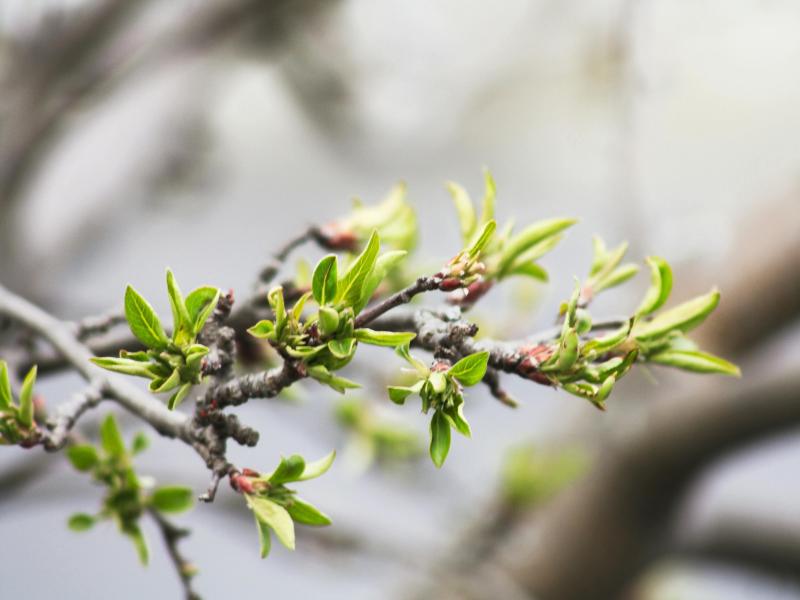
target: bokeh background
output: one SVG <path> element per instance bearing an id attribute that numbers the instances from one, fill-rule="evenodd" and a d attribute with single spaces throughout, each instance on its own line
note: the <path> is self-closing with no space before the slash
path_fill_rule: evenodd
<path id="1" fill-rule="evenodd" d="M 707 344 L 743 364 L 745 379 L 800 370 L 800 184 L 800 4 L 792 0 L 593 0 L 421 1 L 290 0 L 0 0 L 0 281 L 68 320 L 118 307 L 128 281 L 168 314 L 162 279 L 168 264 L 186 289 L 206 283 L 248 292 L 268 252 L 302 228 L 346 214 L 353 196 L 377 202 L 397 180 L 405 180 L 421 224 L 419 256 L 434 261 L 450 257 L 459 244 L 457 221 L 442 182 L 456 179 L 480 197 L 483 165 L 490 167 L 497 181 L 500 217 L 521 223 L 561 214 L 581 218 L 563 243 L 545 259 L 552 284 L 512 286 L 477 313 L 499 335 L 517 336 L 548 326 L 574 278 L 588 270 L 593 232 L 614 243 L 627 238 L 634 260 L 656 252 L 674 264 L 677 297 L 687 298 L 717 283 L 724 294 L 718 322 L 700 331 Z M 199 565 L 198 588 L 208 597 L 342 598 L 444 597 L 435 587 L 467 571 L 457 556 L 475 544 L 503 545 L 513 527 L 495 526 L 511 449 L 582 448 L 590 458 L 659 403 L 735 390 L 742 382 L 652 371 L 633 374 L 619 386 L 607 415 L 574 398 L 512 380 L 507 385 L 523 406 L 509 411 L 479 389 L 467 399 L 474 439 L 457 439 L 440 473 L 425 459 L 388 467 L 357 468 L 355 460 L 339 460 L 327 477 L 308 483 L 303 494 L 334 517 L 331 530 L 303 532 L 294 554 L 276 546 L 267 562 L 259 560 L 252 516 L 229 490 L 178 520 L 194 529 L 185 551 Z M 653 542 L 660 552 L 625 587 L 630 598 L 800 598 L 800 437 L 788 429 L 715 460 L 682 494 L 667 532 Z M 180 587 L 154 530 L 148 529 L 153 559 L 147 570 L 139 566 L 131 547 L 110 525 L 80 536 L 66 530 L 67 515 L 96 507 L 100 493 L 59 458 L 10 448 L 0 458 L 0 598 L 178 598 Z M 232 448 L 233 462 L 267 468 L 283 452 L 314 457 L 349 444 L 332 415 L 337 398 L 308 385 L 294 401 L 251 401 L 240 415 L 263 432 L 257 449 Z M 193 452 L 179 443 L 157 440 L 139 462 L 141 473 L 204 490 L 208 475 Z M 385 355 L 371 352 L 364 399 L 425 437 L 427 425 L 413 406 L 388 408 L 380 384 L 391 366 Z M 596 312 L 633 309 L 648 277 L 640 275 L 634 283 L 600 300 Z M 491 554 L 480 562 L 498 598 L 529 597 L 492 566 Z M 44 379 L 40 391 L 54 404 L 79 384 L 71 375 Z M 710 539 L 733 540 L 740 552 L 715 552 Z"/>

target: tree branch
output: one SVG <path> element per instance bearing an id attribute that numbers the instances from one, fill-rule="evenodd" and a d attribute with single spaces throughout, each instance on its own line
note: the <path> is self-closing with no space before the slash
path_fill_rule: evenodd
<path id="1" fill-rule="evenodd" d="M 187 428 L 188 419 L 180 413 L 170 411 L 161 403 L 121 378 L 109 375 L 103 370 L 90 362 L 92 355 L 84 345 L 79 341 L 65 324 L 33 304 L 0 286 L 0 312 L 27 327 L 49 341 L 52 345 L 90 385 L 151 425 L 162 435 L 189 441 L 191 436 Z"/>
<path id="2" fill-rule="evenodd" d="M 355 327 L 357 328 L 365 326 L 387 312 L 401 305 L 409 303 L 415 296 L 421 293 L 438 289 L 442 281 L 441 277 L 437 275 L 430 277 L 420 277 L 414 283 L 402 290 L 392 295 L 361 312 L 355 319 Z"/>
<path id="3" fill-rule="evenodd" d="M 83 391 L 74 395 L 71 399 L 59 405 L 55 415 L 47 420 L 47 426 L 51 431 L 49 435 L 45 437 L 44 442 L 45 449 L 49 451 L 58 451 L 67 443 L 71 430 L 80 417 L 88 410 L 97 406 L 103 400 L 103 391 L 99 381 L 94 381 Z"/>
<path id="4" fill-rule="evenodd" d="M 167 551 L 179 577 L 184 590 L 186 600 L 201 600 L 200 596 L 194 590 L 192 586 L 192 579 L 196 573 L 196 569 L 193 564 L 186 559 L 181 553 L 178 547 L 178 543 L 190 533 L 188 530 L 177 527 L 160 514 L 157 510 L 149 507 L 148 512 L 158 526 Z"/>

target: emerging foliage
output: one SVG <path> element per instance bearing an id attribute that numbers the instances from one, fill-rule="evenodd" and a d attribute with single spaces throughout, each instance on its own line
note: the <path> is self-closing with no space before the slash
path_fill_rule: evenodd
<path id="1" fill-rule="evenodd" d="M 430 423 L 430 456 L 436 466 L 441 467 L 446 459 L 450 446 L 450 429 L 454 429 L 465 437 L 471 437 L 471 428 L 463 414 L 464 399 L 463 394 L 463 387 L 473 386 L 482 380 L 487 368 L 489 352 L 482 352 L 466 356 L 451 366 L 441 362 L 436 362 L 430 370 L 420 361 L 410 356 L 407 344 L 398 348 L 398 354 L 413 366 L 419 378 L 417 382 L 410 386 L 390 386 L 388 390 L 390 399 L 397 404 L 403 404 L 408 396 L 415 394 L 420 396 L 422 403 L 422 412 L 426 414 L 432 409 L 433 413 Z"/>
<path id="2" fill-rule="evenodd" d="M 34 416 L 35 412 L 33 390 L 37 374 L 37 367 L 33 366 L 24 378 L 17 401 L 13 397 L 9 379 L 8 364 L 0 359 L 0 445 L 13 445 L 20 444 L 24 445 L 35 441 L 36 434 Z"/>
<path id="3" fill-rule="evenodd" d="M 131 352 L 121 349 L 119 358 L 107 357 L 92 358 L 92 362 L 108 370 L 150 379 L 150 391 L 156 393 L 172 392 L 167 404 L 170 409 L 177 407 L 187 396 L 193 385 L 200 383 L 202 378 L 202 362 L 209 349 L 195 341 L 217 305 L 220 294 L 219 289 L 207 286 L 197 288 L 184 298 L 171 270 L 167 269 L 166 275 L 167 289 L 173 317 L 173 335 L 168 338 L 154 309 L 132 286 L 128 286 L 125 295 L 125 315 L 132 333 L 147 349 L 143 351 Z"/>
<path id="4" fill-rule="evenodd" d="M 168 486 L 145 490 L 133 467 L 132 457 L 147 446 L 141 434 L 135 437 L 129 449 L 126 445 L 114 416 L 110 413 L 103 421 L 100 427 L 100 448 L 87 444 L 76 444 L 67 448 L 66 455 L 76 470 L 90 474 L 95 482 L 105 487 L 106 491 L 100 510 L 95 514 L 79 513 L 70 516 L 68 526 L 75 531 L 88 531 L 99 521 L 108 520 L 114 521 L 122 533 L 132 541 L 142 564 L 147 564 L 149 557 L 148 543 L 142 532 L 140 521 L 148 509 L 163 513 L 177 513 L 191 508 L 193 501 L 192 489 L 181 486 Z"/>
<path id="5" fill-rule="evenodd" d="M 296 455 L 282 458 L 277 468 L 270 473 L 263 474 L 247 469 L 233 478 L 233 483 L 244 495 L 247 505 L 253 512 L 256 522 L 261 549 L 261 557 L 265 558 L 271 551 L 271 531 L 284 546 L 291 550 L 295 548 L 294 523 L 313 526 L 325 526 L 331 523 L 330 518 L 315 507 L 295 495 L 296 491 L 285 486 L 287 484 L 305 481 L 323 475 L 331 466 L 335 458 L 335 451 L 316 461 L 307 463 L 302 456 Z"/>

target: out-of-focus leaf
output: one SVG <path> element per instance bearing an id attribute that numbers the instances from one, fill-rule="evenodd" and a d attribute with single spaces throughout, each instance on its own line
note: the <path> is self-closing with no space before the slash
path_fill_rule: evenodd
<path id="1" fill-rule="evenodd" d="M 637 340 L 644 341 L 654 340 L 674 330 L 687 332 L 702 323 L 705 319 L 718 305 L 720 296 L 719 292 L 715 289 L 707 294 L 700 296 L 656 316 L 652 321 L 638 324 L 634 327 L 633 335 Z"/>
<path id="2" fill-rule="evenodd" d="M 741 372 L 738 366 L 721 358 L 708 353 L 697 351 L 689 351 L 673 350 L 671 349 L 654 354 L 648 357 L 649 361 L 690 371 L 700 373 L 715 373 L 737 377 L 741 377 Z"/>
<path id="3" fill-rule="evenodd" d="M 190 487 L 179 486 L 163 486 L 155 490 L 152 495 L 152 506 L 161 512 L 172 513 L 182 512 L 191 508 L 193 501 L 193 493 Z"/>
<path id="4" fill-rule="evenodd" d="M 336 456 L 335 450 L 318 460 L 306 463 L 303 471 L 297 481 L 304 481 L 316 478 L 327 472 L 333 463 Z"/>
<path id="5" fill-rule="evenodd" d="M 81 444 L 68 447 L 66 451 L 67 458 L 76 469 L 83 472 L 89 471 L 98 464 L 100 459 L 96 450 L 93 446 L 86 444 Z"/>
<path id="6" fill-rule="evenodd" d="M 21 425 L 25 427 L 31 427 L 33 424 L 34 411 L 33 398 L 33 387 L 36 379 L 37 371 L 37 367 L 35 364 L 29 371 L 24 379 L 20 390 L 19 401 L 19 407 L 18 420 Z"/>
<path id="7" fill-rule="evenodd" d="M 662 258 L 653 256 L 645 259 L 651 271 L 651 283 L 641 304 L 637 309 L 635 314 L 640 315 L 647 315 L 654 312 L 666 302 L 671 292 L 673 280 L 671 268 L 667 262 Z"/>

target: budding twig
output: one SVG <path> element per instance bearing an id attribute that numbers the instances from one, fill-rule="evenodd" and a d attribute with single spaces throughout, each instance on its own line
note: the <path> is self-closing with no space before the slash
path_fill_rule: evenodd
<path id="1" fill-rule="evenodd" d="M 402 290 L 388 297 L 377 304 L 361 312 L 355 319 L 355 327 L 363 327 L 390 310 L 404 304 L 408 303 L 417 295 L 421 293 L 438 289 L 442 282 L 441 278 L 437 276 L 431 277 L 420 277 L 414 283 Z"/>

